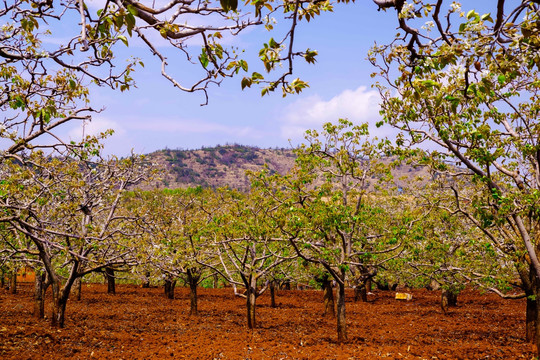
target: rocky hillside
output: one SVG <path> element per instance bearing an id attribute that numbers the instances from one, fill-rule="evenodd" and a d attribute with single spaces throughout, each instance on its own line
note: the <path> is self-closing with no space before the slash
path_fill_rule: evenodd
<path id="1" fill-rule="evenodd" d="M 249 189 L 249 180 L 245 174 L 246 170 L 258 171 L 266 164 L 271 172 L 286 173 L 292 166 L 294 162 L 294 155 L 290 149 L 266 149 L 237 145 L 221 146 L 204 148 L 197 150 L 161 150 L 147 155 L 148 160 L 155 164 L 164 171 L 161 182 L 160 187 L 177 188 L 182 187 L 205 186 L 216 187 L 227 186 L 239 189 Z"/>
<path id="2" fill-rule="evenodd" d="M 259 171 L 264 165 L 268 166 L 270 172 L 286 173 L 293 165 L 295 157 L 291 149 L 266 149 L 237 145 L 221 146 L 204 148 L 196 150 L 161 150 L 147 155 L 148 160 L 163 170 L 160 181 L 154 183 L 153 186 L 159 188 L 181 188 L 199 186 L 219 187 L 224 186 L 244 190 L 249 189 L 249 180 L 245 174 L 246 170 Z M 397 187 L 407 187 L 407 182 L 415 177 L 427 175 L 425 170 L 403 165 L 392 170 Z"/>

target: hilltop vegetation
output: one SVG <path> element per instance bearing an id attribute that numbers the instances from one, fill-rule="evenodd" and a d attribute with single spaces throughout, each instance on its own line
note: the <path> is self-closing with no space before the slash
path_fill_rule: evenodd
<path id="1" fill-rule="evenodd" d="M 155 185 L 160 188 L 182 188 L 198 186 L 215 188 L 225 186 L 242 190 L 249 189 L 249 180 L 245 174 L 247 170 L 255 171 L 260 170 L 266 165 L 270 172 L 286 173 L 293 165 L 295 157 L 291 149 L 262 149 L 255 147 L 236 145 L 213 146 L 195 150 L 172 150 L 168 149 L 157 151 L 148 155 L 148 160 L 164 171 L 161 177 L 161 182 Z"/>
<path id="2" fill-rule="evenodd" d="M 245 171 L 260 171 L 266 166 L 271 174 L 276 173 L 285 174 L 292 168 L 296 157 L 292 149 L 279 148 L 263 149 L 257 147 L 234 144 L 232 145 L 219 145 L 215 147 L 204 147 L 196 150 L 168 149 L 160 150 L 147 155 L 147 160 L 162 171 L 159 181 L 152 184 L 157 188 L 183 188 L 200 186 L 215 188 L 227 186 L 231 188 L 245 191 L 251 186 Z M 420 177 L 426 178 L 428 172 L 423 168 L 404 165 L 400 165 L 392 170 L 396 187 L 406 188 L 408 182 Z"/>

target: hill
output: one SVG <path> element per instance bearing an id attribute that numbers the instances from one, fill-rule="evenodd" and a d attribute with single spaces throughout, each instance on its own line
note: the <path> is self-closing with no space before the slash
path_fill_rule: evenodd
<path id="1" fill-rule="evenodd" d="M 174 150 L 166 149 L 147 154 L 147 159 L 163 171 L 161 180 L 153 185 L 158 188 L 182 188 L 199 186 L 215 188 L 225 186 L 242 190 L 248 190 L 250 183 L 245 174 L 246 170 L 259 171 L 266 165 L 270 172 L 277 172 L 284 175 L 294 164 L 295 156 L 291 149 L 267 149 L 238 145 L 224 145 L 226 146 L 207 147 L 196 150 Z M 427 176 L 427 171 L 422 168 L 416 168 L 406 165 L 400 165 L 392 171 L 394 176 L 396 186 L 405 188 L 408 181 L 419 176 Z"/>
<path id="2" fill-rule="evenodd" d="M 257 171 L 262 169 L 265 164 L 271 172 L 286 173 L 293 165 L 295 157 L 291 149 L 267 149 L 238 145 L 224 145 L 226 146 L 207 147 L 196 150 L 175 150 L 165 149 L 147 155 L 147 159 L 164 171 L 161 182 L 159 187 L 180 188 L 199 186 L 219 187 L 224 186 L 244 190 L 249 188 L 249 180 L 245 174 L 247 170 Z"/>

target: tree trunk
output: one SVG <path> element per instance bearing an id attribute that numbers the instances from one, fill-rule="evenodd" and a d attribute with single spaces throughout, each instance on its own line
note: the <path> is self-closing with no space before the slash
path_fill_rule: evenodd
<path id="1" fill-rule="evenodd" d="M 538 359 L 540 352 L 540 279 L 537 278 L 535 268 L 531 263 L 529 266 L 528 272 L 522 271 L 517 267 L 523 284 L 526 296 L 527 296 L 526 301 L 526 341 L 534 345 Z"/>
<path id="2" fill-rule="evenodd" d="M 528 295 L 527 299 L 526 328 L 526 332 L 527 340 L 534 344 L 536 351 L 537 359 L 540 353 L 540 281 L 537 277 L 534 267 L 531 264 L 529 271 L 530 283 L 532 290 L 525 293 Z M 532 297 L 528 294 L 532 292 Z"/>
<path id="3" fill-rule="evenodd" d="M 269 285 L 270 286 L 271 304 L 272 309 L 277 307 L 276 302 L 276 297 L 275 293 L 276 293 L 275 285 L 275 281 L 273 280 L 272 280 Z"/>
<path id="4" fill-rule="evenodd" d="M 365 283 L 365 287 L 368 294 L 371 292 L 372 288 L 372 277 L 369 277 L 366 281 Z"/>
<path id="5" fill-rule="evenodd" d="M 338 342 L 342 343 L 343 342 L 347 341 L 347 327 L 346 323 L 345 302 L 345 285 L 343 280 L 342 282 L 338 282 L 337 301 L 337 324 Z M 342 281 L 345 277 L 344 271 L 342 271 Z"/>
<path id="6" fill-rule="evenodd" d="M 449 301 L 447 294 L 448 295 L 446 290 L 443 290 L 441 294 L 441 308 L 444 314 L 446 314 L 448 313 Z"/>
<path id="7" fill-rule="evenodd" d="M 535 290 L 537 282 L 534 275 L 535 274 L 534 267 L 530 263 L 527 267 L 522 264 L 516 262 L 515 265 L 518 273 L 521 279 L 521 283 L 523 287 L 526 297 L 526 315 L 525 338 L 528 343 L 535 344 L 538 310 L 536 299 L 537 290 Z"/>
<path id="8" fill-rule="evenodd" d="M 536 335 L 536 324 L 538 315 L 537 312 L 538 307 L 537 306 L 537 301 L 529 296 L 527 296 L 526 305 L 526 341 L 530 343 L 534 343 Z"/>
<path id="9" fill-rule="evenodd" d="M 105 273 L 107 281 L 108 287 L 107 293 L 110 294 L 116 294 L 115 279 L 115 273 L 113 268 L 111 268 L 107 267 L 106 269 L 105 267 Z"/>
<path id="10" fill-rule="evenodd" d="M 174 291 L 176 283 L 176 280 L 168 279 L 166 279 L 165 282 L 164 291 L 165 289 L 165 296 L 169 299 L 174 299 Z"/>
<path id="11" fill-rule="evenodd" d="M 448 311 L 448 307 L 456 307 L 457 305 L 458 292 L 452 289 L 443 289 L 441 293 L 441 307 L 445 315 Z"/>
<path id="12" fill-rule="evenodd" d="M 15 268 L 12 273 L 11 279 L 10 292 L 12 294 L 16 294 L 17 292 L 17 271 Z"/>
<path id="13" fill-rule="evenodd" d="M 283 284 L 282 288 L 286 290 L 291 290 L 291 286 L 290 281 L 285 281 Z"/>
<path id="14" fill-rule="evenodd" d="M 63 294 L 59 294 L 59 296 L 58 297 L 53 299 L 53 310 L 52 325 L 58 327 L 58 328 L 62 328 L 64 327 L 65 317 L 65 313 L 67 302 L 67 296 Z M 62 293 L 64 292 L 63 290 Z"/>
<path id="15" fill-rule="evenodd" d="M 5 287 L 5 270 L 4 268 L 0 268 L 0 287 L 3 288 Z"/>
<path id="16" fill-rule="evenodd" d="M 81 278 L 77 278 L 74 283 L 73 285 L 74 289 L 74 296 L 76 301 L 81 301 L 82 291 L 82 280 Z"/>
<path id="17" fill-rule="evenodd" d="M 44 292 L 44 275 L 36 271 L 35 279 L 35 283 L 34 304 L 34 317 L 38 319 L 44 319 L 44 297 L 45 299 Z"/>
<path id="18" fill-rule="evenodd" d="M 191 281 L 189 282 L 190 288 L 190 315 L 198 315 L 198 297 L 197 292 L 198 278 L 197 280 Z"/>
<path id="19" fill-rule="evenodd" d="M 534 324 L 535 327 L 534 342 L 536 349 L 536 358 L 539 358 L 540 352 L 540 310 L 539 312 L 540 304 L 540 283 L 539 279 L 536 279 L 535 284 L 535 289 L 536 293 L 535 300 L 536 306 L 535 313 L 536 311 L 536 316 Z"/>
<path id="20" fill-rule="evenodd" d="M 363 302 L 367 302 L 367 293 L 366 284 L 358 284 L 354 289 L 354 300 L 355 302 L 359 301 Z"/>
<path id="21" fill-rule="evenodd" d="M 458 294 L 454 292 L 450 292 L 448 295 L 448 300 L 449 306 L 454 307 L 458 306 L 457 305 Z"/>
<path id="22" fill-rule="evenodd" d="M 254 276 L 250 276 L 249 279 L 249 285 L 248 283 L 246 298 L 247 296 L 247 320 L 249 329 L 254 329 L 256 325 L 256 313 L 255 309 L 256 303 L 256 280 Z"/>
<path id="23" fill-rule="evenodd" d="M 58 278 L 48 279 L 52 287 L 53 299 L 53 308 L 52 315 L 51 319 L 52 325 L 60 328 L 64 328 L 65 315 L 66 307 L 69 296 L 74 282 L 77 278 L 76 275 L 77 268 L 76 264 L 73 269 L 72 267 L 71 273 L 64 286 L 60 289 L 61 283 Z"/>
<path id="24" fill-rule="evenodd" d="M 333 319 L 335 316 L 335 305 L 332 285 L 332 281 L 327 277 L 322 280 L 323 295 L 324 307 L 324 316 L 331 316 Z"/>
<path id="25" fill-rule="evenodd" d="M 256 303 L 256 295 L 254 291 L 252 290 L 248 290 L 247 295 L 247 318 L 248 328 L 250 329 L 254 329 L 256 325 L 256 313 L 255 309 Z"/>
<path id="26" fill-rule="evenodd" d="M 59 278 L 53 271 L 47 271 L 47 281 L 52 287 L 53 303 L 51 321 L 52 325 L 61 328 L 65 327 L 64 326 L 66 305 L 73 285 L 76 279 L 78 278 L 77 273 L 79 267 L 79 263 L 75 262 L 72 267 L 63 287 Z"/>
<path id="27" fill-rule="evenodd" d="M 145 272 L 145 278 L 142 284 L 142 288 L 149 288 L 150 286 L 150 272 L 146 271 L 148 272 Z"/>
<path id="28" fill-rule="evenodd" d="M 219 284 L 219 278 L 217 273 L 213 275 L 213 287 L 214 289 L 218 288 Z"/>
<path id="29" fill-rule="evenodd" d="M 190 315 L 198 315 L 198 299 L 197 290 L 199 281 L 202 273 L 200 269 L 194 268 L 190 268 L 187 272 L 187 278 L 190 289 Z"/>
<path id="30" fill-rule="evenodd" d="M 65 312 L 65 305 L 64 308 L 64 312 L 60 311 L 62 301 L 59 299 L 61 298 L 59 280 L 52 280 L 51 286 L 52 290 L 52 302 L 51 323 L 52 327 L 63 327 L 63 319 Z"/>

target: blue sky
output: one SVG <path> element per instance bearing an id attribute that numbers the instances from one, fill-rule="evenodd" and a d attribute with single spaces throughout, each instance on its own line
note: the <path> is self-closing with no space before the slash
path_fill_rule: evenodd
<path id="1" fill-rule="evenodd" d="M 189 149 L 233 143 L 263 147 L 287 147 L 302 142 L 304 130 L 320 128 L 321 124 L 343 117 L 355 122 L 369 122 L 373 124 L 378 120 L 378 93 L 371 88 L 373 68 L 366 59 L 368 50 L 375 42 L 386 43 L 392 40 L 396 32 L 397 21 L 394 11 L 377 11 L 377 6 L 370 0 L 336 5 L 333 13 L 327 13 L 308 23 L 302 22 L 297 31 L 297 49 L 312 48 L 319 52 L 317 64 L 309 65 L 297 60 L 294 76 L 309 82 L 310 87 L 301 94 L 282 98 L 281 91 L 261 98 L 258 86 L 242 91 L 240 85 L 241 77 L 225 80 L 221 86 L 209 88 L 209 105 L 199 106 L 205 100 L 202 93 L 184 93 L 176 89 L 160 75 L 160 64 L 145 49 L 133 43 L 126 51 L 142 58 L 146 65 L 135 72 L 137 88 L 123 93 L 102 88 L 92 88 L 92 107 L 97 108 L 103 107 L 104 111 L 94 116 L 92 123 L 85 125 L 85 133 L 95 133 L 112 127 L 116 133 L 105 142 L 106 153 L 126 156 L 132 149 L 137 153 L 147 153 L 164 148 L 177 149 Z M 249 31 L 232 40 L 236 46 L 245 48 L 251 71 L 261 71 L 254 59 L 261 44 L 273 36 L 261 28 Z M 197 65 L 192 65 L 183 60 L 170 60 L 172 70 L 181 81 L 197 71 Z M 83 128 L 78 124 L 72 124 L 65 131 L 68 137 L 79 141 Z M 372 127 L 372 134 L 381 137 L 389 134 L 391 130 Z"/>
<path id="2" fill-rule="evenodd" d="M 250 89 L 242 91 L 240 85 L 241 77 L 225 80 L 220 87 L 212 86 L 209 91 L 209 105 L 199 106 L 205 100 L 202 93 L 185 93 L 174 88 L 160 73 L 160 63 L 145 49 L 132 43 L 124 55 L 134 54 L 144 60 L 145 68 L 138 67 L 134 75 L 138 87 L 123 93 L 103 88 L 92 87 L 92 107 L 105 109 L 83 128 L 86 133 L 95 133 L 112 127 L 116 133 L 105 142 L 105 153 L 126 156 L 132 149 L 137 153 L 146 153 L 165 148 L 175 149 L 179 148 L 190 149 L 221 144 L 234 143 L 264 147 L 287 147 L 301 143 L 305 129 L 320 128 L 322 123 L 345 117 L 355 122 L 374 121 L 378 118 L 378 94 L 370 87 L 373 80 L 369 77 L 373 69 L 365 59 L 368 51 L 375 41 L 384 42 L 393 38 L 396 26 L 395 13 L 378 12 L 376 5 L 369 1 L 336 5 L 333 13 L 326 13 L 309 23 L 303 22 L 297 29 L 297 49 L 309 48 L 318 50 L 319 54 L 316 65 L 305 64 L 302 60 L 297 61 L 293 78 L 300 77 L 311 85 L 300 95 L 290 95 L 284 99 L 278 91 L 268 96 L 260 97 L 260 88 L 255 85 Z M 245 56 L 249 61 L 250 71 L 261 71 L 256 56 L 261 44 L 274 35 L 261 28 L 251 30 L 232 40 L 235 45 L 246 49 Z M 171 59 L 170 64 L 171 71 L 179 69 L 177 77 L 181 80 L 198 71 L 197 65 L 192 65 L 183 60 Z M 76 122 L 62 130 L 73 140 L 79 140 L 82 133 L 82 126 Z"/>

